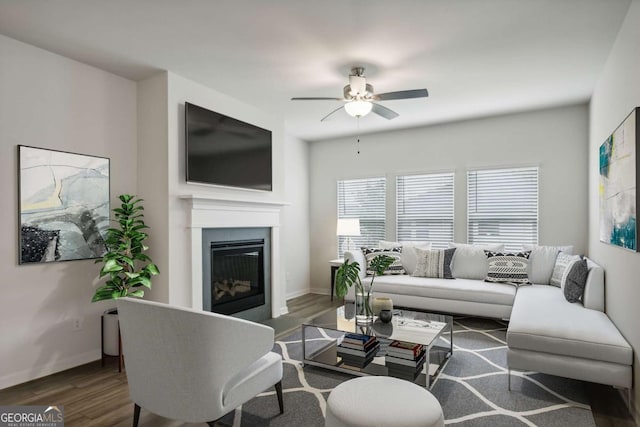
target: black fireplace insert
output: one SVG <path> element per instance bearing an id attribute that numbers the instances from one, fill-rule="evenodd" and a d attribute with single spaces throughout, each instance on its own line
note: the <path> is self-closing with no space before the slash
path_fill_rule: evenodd
<path id="1" fill-rule="evenodd" d="M 215 242 L 211 242 L 211 311 L 223 314 L 232 314 L 265 304 L 264 239 L 254 239 L 252 240 L 244 240 Z"/>

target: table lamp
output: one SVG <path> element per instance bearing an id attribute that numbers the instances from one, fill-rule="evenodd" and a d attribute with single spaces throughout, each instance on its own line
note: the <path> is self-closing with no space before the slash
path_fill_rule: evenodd
<path id="1" fill-rule="evenodd" d="M 350 236 L 360 236 L 360 223 L 359 218 L 339 218 L 337 221 L 337 236 L 345 236 L 347 239 L 347 250 L 351 249 L 350 248 Z"/>

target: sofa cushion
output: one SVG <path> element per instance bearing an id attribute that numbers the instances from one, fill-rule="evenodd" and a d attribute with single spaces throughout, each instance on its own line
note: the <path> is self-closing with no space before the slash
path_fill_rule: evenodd
<path id="1" fill-rule="evenodd" d="M 385 272 L 385 274 L 398 275 L 402 275 L 406 273 L 402 265 L 401 256 L 402 248 L 400 247 L 388 249 L 376 248 L 369 248 L 363 247 L 361 248 L 366 260 L 366 271 L 367 275 L 373 275 L 375 272 L 371 268 L 371 263 L 373 259 L 380 255 L 384 255 L 393 258 L 393 263 L 389 266 Z"/>
<path id="2" fill-rule="evenodd" d="M 485 281 L 489 282 L 506 283 L 512 284 L 517 286 L 521 285 L 530 284 L 527 273 L 528 261 L 530 255 L 530 251 L 511 253 L 494 252 L 484 250 L 489 262 L 489 266 L 487 275 Z"/>
<path id="3" fill-rule="evenodd" d="M 504 244 L 486 245 L 474 245 L 458 243 L 449 243 L 449 247 L 457 249 L 452 262 L 452 275 L 456 278 L 484 280 L 488 271 L 488 261 L 485 255 L 484 250 L 499 252 L 504 250 Z"/>
<path id="4" fill-rule="evenodd" d="M 582 301 L 588 275 L 588 268 L 586 259 L 584 258 L 573 263 L 568 271 L 564 285 L 562 287 L 564 295 L 568 302 L 572 303 Z"/>
<path id="5" fill-rule="evenodd" d="M 477 280 L 463 279 L 452 280 L 433 278 L 415 277 L 405 275 L 401 276 L 379 276 L 374 279 L 373 294 L 379 293 L 390 294 L 392 299 L 394 294 L 398 294 L 419 297 L 423 297 L 505 305 L 512 306 L 517 289 L 512 285 L 497 283 L 490 283 Z M 367 277 L 363 282 L 367 287 L 370 282 L 371 277 Z"/>
<path id="6" fill-rule="evenodd" d="M 579 261 L 580 257 L 581 256 L 568 254 L 563 252 L 561 252 L 557 255 L 556 260 L 550 281 L 550 285 L 560 287 L 561 287 L 565 279 L 566 281 L 566 273 L 568 273 L 569 268 L 573 262 Z"/>
<path id="7" fill-rule="evenodd" d="M 632 363 L 632 349 L 604 312 L 584 308 L 580 303 L 571 303 L 567 302 L 560 288 L 542 285 L 533 285 L 518 289 L 512 311 L 507 334 L 507 343 L 510 348 L 514 348 L 604 361 L 629 365 Z"/>
<path id="8" fill-rule="evenodd" d="M 413 276 L 418 277 L 427 277 L 436 278 L 453 279 L 451 271 L 451 262 L 456 249 L 454 248 L 435 250 L 425 250 L 418 248 L 413 248 L 417 255 L 417 263 L 414 271 Z"/>
<path id="9" fill-rule="evenodd" d="M 530 281 L 535 284 L 550 284 L 550 280 L 552 275 L 558 253 L 562 251 L 566 254 L 573 254 L 573 246 L 549 246 L 527 245 L 523 245 L 523 250 L 530 250 L 531 254 L 529 258 L 528 276 Z"/>
<path id="10" fill-rule="evenodd" d="M 389 249 L 397 247 L 402 247 L 402 257 L 401 255 L 402 265 L 407 275 L 408 274 L 413 274 L 417 263 L 417 253 L 415 252 L 415 248 L 426 249 L 431 249 L 431 243 L 424 241 L 420 242 L 418 241 L 403 241 L 399 242 L 383 241 L 379 241 L 379 247 L 383 249 Z"/>

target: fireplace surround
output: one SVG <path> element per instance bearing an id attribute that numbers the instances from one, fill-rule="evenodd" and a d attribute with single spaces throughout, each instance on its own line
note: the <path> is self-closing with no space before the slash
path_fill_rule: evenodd
<path id="1" fill-rule="evenodd" d="M 281 249 L 281 226 L 282 208 L 290 203 L 270 200 L 241 200 L 211 196 L 195 195 L 186 195 L 180 197 L 185 203 L 187 210 L 187 228 L 190 232 L 191 286 L 191 307 L 195 309 L 204 309 L 203 281 L 203 258 L 202 254 L 203 238 L 203 230 L 210 229 L 226 229 L 235 228 L 248 229 L 265 228 L 270 239 L 269 248 L 272 254 L 268 263 L 270 266 L 271 300 L 267 307 L 270 317 L 277 317 L 287 313 L 285 297 L 283 267 Z M 241 312 L 236 315 L 243 318 L 242 314 L 247 312 Z"/>

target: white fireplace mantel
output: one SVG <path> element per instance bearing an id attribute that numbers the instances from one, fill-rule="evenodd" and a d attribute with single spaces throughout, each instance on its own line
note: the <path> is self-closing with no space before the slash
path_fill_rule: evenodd
<path id="1" fill-rule="evenodd" d="M 277 317 L 287 313 L 284 286 L 282 270 L 281 239 L 280 235 L 281 215 L 281 209 L 291 203 L 276 201 L 263 201 L 243 200 L 197 195 L 185 195 L 180 197 L 185 203 L 189 209 L 187 226 L 191 231 L 191 261 L 192 309 L 203 309 L 202 272 L 202 229 L 215 228 L 269 227 L 271 231 L 271 273 L 272 293 L 271 309 L 272 317 Z"/>

